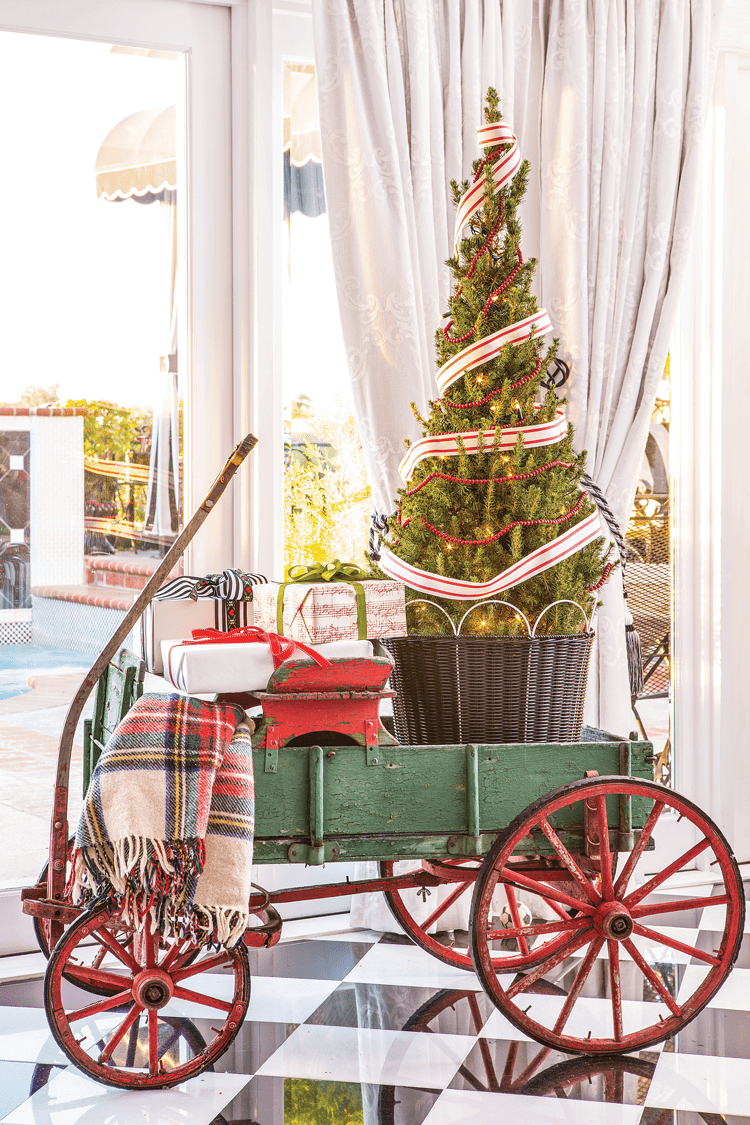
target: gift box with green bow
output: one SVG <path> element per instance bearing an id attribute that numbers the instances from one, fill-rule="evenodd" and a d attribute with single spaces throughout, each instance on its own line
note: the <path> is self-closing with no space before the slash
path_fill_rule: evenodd
<path id="1" fill-rule="evenodd" d="M 316 644 L 337 640 L 359 639 L 406 635 L 404 584 L 372 578 L 355 564 L 333 560 L 328 562 L 289 566 L 284 583 L 272 583 L 256 589 L 254 601 L 255 624 L 298 641 Z"/>

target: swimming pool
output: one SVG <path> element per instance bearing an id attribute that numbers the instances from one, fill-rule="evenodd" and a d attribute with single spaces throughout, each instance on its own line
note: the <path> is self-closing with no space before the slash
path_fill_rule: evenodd
<path id="1" fill-rule="evenodd" d="M 61 674 L 88 670 L 93 660 L 85 654 L 69 650 L 47 648 L 43 646 L 31 644 L 0 644 L 0 700 L 23 694 L 31 690 L 28 683 L 28 677 L 34 673 L 52 669 Z"/>

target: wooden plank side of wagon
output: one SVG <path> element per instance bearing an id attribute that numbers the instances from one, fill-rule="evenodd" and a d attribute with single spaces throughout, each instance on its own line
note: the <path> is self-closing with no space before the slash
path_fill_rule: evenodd
<path id="1" fill-rule="evenodd" d="M 587 771 L 596 770 L 601 776 L 624 773 L 651 779 L 653 751 L 650 743 L 610 740 L 584 743 L 486 746 L 400 746 L 365 749 L 359 746 L 311 747 L 281 747 L 271 769 L 264 749 L 254 752 L 256 797 L 256 862 L 293 862 L 316 863 L 339 860 L 485 854 L 499 831 L 530 803 L 558 786 L 583 778 Z M 615 827 L 621 814 L 614 797 L 609 812 L 610 825 Z M 561 828 L 572 833 L 572 843 L 583 825 L 561 823 Z M 645 811 L 632 808 L 636 828 L 645 819 Z"/>

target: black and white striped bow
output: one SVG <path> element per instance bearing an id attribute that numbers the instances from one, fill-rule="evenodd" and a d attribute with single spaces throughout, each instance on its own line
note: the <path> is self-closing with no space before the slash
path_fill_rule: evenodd
<path id="1" fill-rule="evenodd" d="M 265 584 L 268 580 L 264 575 L 242 572 L 236 569 L 228 569 L 218 574 L 209 574 L 202 578 L 183 576 L 167 582 L 154 596 L 154 600 L 193 600 L 202 599 L 239 601 L 244 600 L 251 600 L 251 592 L 250 587 L 257 584 Z"/>

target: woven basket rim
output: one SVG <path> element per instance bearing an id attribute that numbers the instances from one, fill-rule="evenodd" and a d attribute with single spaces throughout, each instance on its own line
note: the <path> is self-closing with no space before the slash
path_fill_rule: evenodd
<path id="1" fill-rule="evenodd" d="M 399 641 L 422 640 L 483 642 L 541 640 L 568 640 L 572 638 L 592 638 L 596 636 L 596 630 L 584 630 L 578 633 L 562 634 L 522 634 L 509 636 L 507 635 L 437 634 L 384 635 L 378 639 L 385 641 Z"/>

